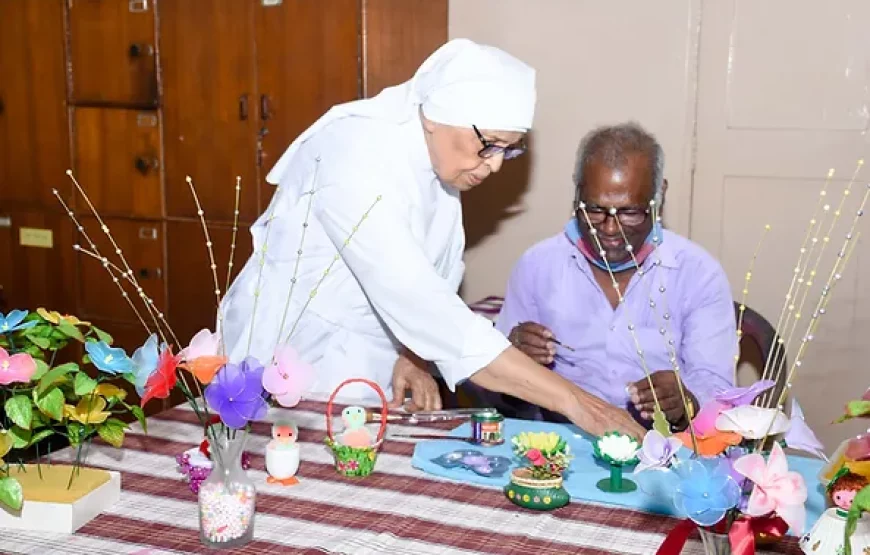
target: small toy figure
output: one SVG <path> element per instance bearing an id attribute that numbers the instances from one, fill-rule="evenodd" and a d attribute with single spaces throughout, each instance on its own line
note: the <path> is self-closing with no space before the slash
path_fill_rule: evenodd
<path id="1" fill-rule="evenodd" d="M 300 463 L 300 448 L 297 442 L 298 434 L 298 428 L 294 423 L 287 421 L 279 421 L 272 425 L 272 440 L 267 444 L 265 460 L 266 469 L 269 474 L 267 483 L 279 483 L 286 486 L 298 484 L 298 480 L 295 476 Z"/>
<path id="2" fill-rule="evenodd" d="M 801 538 L 800 547 L 805 554 L 821 554 L 842 555 L 848 552 L 844 545 L 844 534 L 847 523 L 847 517 L 858 492 L 868 485 L 867 479 L 860 475 L 851 473 L 844 466 L 828 485 L 827 492 L 831 501 L 835 506 L 826 510 L 810 531 Z M 862 554 L 870 550 L 870 518 L 861 518 L 858 522 L 855 530 L 851 537 L 851 553 Z"/>
<path id="3" fill-rule="evenodd" d="M 365 448 L 370 447 L 374 444 L 374 439 L 370 430 L 365 427 L 366 419 L 366 412 L 364 408 L 356 406 L 344 408 L 342 415 L 342 420 L 346 429 L 339 437 L 340 443 L 346 446 L 357 448 Z"/>

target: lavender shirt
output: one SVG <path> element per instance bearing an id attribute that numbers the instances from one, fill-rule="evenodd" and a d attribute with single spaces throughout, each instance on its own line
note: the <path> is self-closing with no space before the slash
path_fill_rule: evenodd
<path id="1" fill-rule="evenodd" d="M 628 326 L 632 324 L 650 371 L 672 370 L 667 338 L 672 339 L 684 382 L 701 404 L 710 399 L 717 390 L 734 385 L 734 356 L 737 350 L 735 311 L 728 281 L 719 263 L 697 244 L 666 230 L 663 243 L 643 262 L 644 275 L 634 274 L 624 294 L 626 301 L 614 310 L 594 278 L 588 261 L 563 233 L 540 242 L 522 256 L 511 274 L 504 305 L 495 326 L 507 335 L 514 326 L 527 320 L 547 326 L 560 341 L 574 348 L 574 353 L 557 345 L 553 370 L 585 390 L 616 406 L 629 408 L 625 385 L 645 378 L 634 340 Z M 669 335 L 661 334 L 666 327 Z"/>

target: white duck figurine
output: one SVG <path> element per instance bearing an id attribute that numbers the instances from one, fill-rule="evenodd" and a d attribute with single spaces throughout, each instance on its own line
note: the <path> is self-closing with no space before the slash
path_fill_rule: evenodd
<path id="1" fill-rule="evenodd" d="M 279 483 L 286 486 L 298 484 L 298 480 L 295 476 L 300 463 L 300 448 L 297 442 L 298 434 L 298 428 L 294 423 L 287 421 L 278 421 L 272 425 L 272 440 L 266 445 L 265 464 L 268 475 L 267 483 Z"/>

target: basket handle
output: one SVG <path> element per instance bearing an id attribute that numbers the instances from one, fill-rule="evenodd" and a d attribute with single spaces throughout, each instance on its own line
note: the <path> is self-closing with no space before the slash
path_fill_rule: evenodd
<path id="1" fill-rule="evenodd" d="M 361 378 L 352 378 L 345 381 L 338 385 L 329 398 L 326 411 L 326 421 L 327 435 L 331 441 L 335 441 L 332 428 L 332 411 L 335 398 L 340 390 L 346 385 L 353 383 L 363 383 L 373 388 L 378 394 L 382 403 L 381 418 L 380 425 L 377 437 L 378 442 L 382 441 L 386 430 L 388 410 L 388 403 L 381 387 L 376 382 Z"/>

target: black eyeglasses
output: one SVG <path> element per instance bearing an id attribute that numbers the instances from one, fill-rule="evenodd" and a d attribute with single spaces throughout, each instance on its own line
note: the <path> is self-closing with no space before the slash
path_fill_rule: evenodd
<path id="1" fill-rule="evenodd" d="M 617 219 L 621 225 L 629 227 L 637 226 L 643 224 L 649 216 L 651 211 L 650 208 L 631 207 L 615 208 L 607 208 L 595 205 L 590 205 L 583 203 L 579 203 L 575 209 L 579 221 L 585 222 L 586 216 L 592 225 L 597 226 L 604 224 L 609 217 L 613 217 Z M 585 205 L 585 209 L 580 207 Z"/>
<path id="2" fill-rule="evenodd" d="M 472 127 L 483 146 L 483 148 L 478 151 L 478 155 L 482 158 L 489 158 L 503 152 L 504 159 L 512 159 L 518 157 L 526 151 L 526 146 L 522 141 L 509 145 L 504 146 L 498 145 L 486 140 L 477 127 L 473 125 Z"/>

